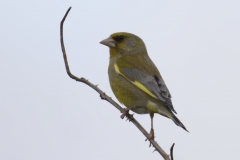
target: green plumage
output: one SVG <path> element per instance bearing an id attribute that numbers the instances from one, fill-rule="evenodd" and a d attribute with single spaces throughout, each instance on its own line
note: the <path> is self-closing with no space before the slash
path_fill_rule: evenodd
<path id="1" fill-rule="evenodd" d="M 187 131 L 185 127 L 177 118 L 172 112 L 176 112 L 173 107 L 169 91 L 158 70 L 148 55 L 144 42 L 138 37 L 133 34 L 122 32 L 112 34 L 108 39 L 100 42 L 110 47 L 110 60 L 108 69 L 109 81 L 113 92 L 118 100 L 128 108 L 137 113 L 140 114 L 158 113 L 173 120 L 175 124 L 181 127 Z"/>

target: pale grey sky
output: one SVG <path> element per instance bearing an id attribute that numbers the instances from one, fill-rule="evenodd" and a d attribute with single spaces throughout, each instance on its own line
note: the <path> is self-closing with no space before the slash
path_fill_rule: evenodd
<path id="1" fill-rule="evenodd" d="M 142 38 L 146 45 L 150 56 L 160 71 L 172 95 L 172 100 L 178 117 L 191 133 L 186 132 L 171 121 L 159 115 L 155 115 L 154 122 L 156 140 L 168 153 L 171 146 L 175 142 L 174 156 L 176 160 L 190 160 L 214 159 L 223 160 L 227 159 L 238 160 L 240 156 L 239 150 L 240 146 L 240 93 L 240 0 L 220 0 L 216 1 L 202 0 L 191 1 L 187 0 L 167 0 L 129 1 L 125 0 L 117 1 L 108 0 L 100 1 L 95 0 L 81 1 L 77 0 L 61 1 L 46 1 L 14 0 L 0 2 L 0 17 L 1 21 L 0 30 L 0 56 L 0 77 L 0 160 L 90 160 L 94 159 L 111 160 L 134 159 L 143 160 L 147 159 L 156 160 L 162 159 L 157 152 L 152 153 L 153 148 L 148 148 L 149 143 L 144 141 L 145 137 L 130 123 L 120 119 L 120 113 L 115 108 L 105 101 L 100 100 L 99 95 L 93 90 L 82 83 L 78 83 L 67 76 L 65 69 L 60 46 L 59 29 L 60 22 L 69 6 L 73 7 L 66 20 L 64 28 L 65 44 L 69 60 L 70 70 L 77 76 L 87 78 L 116 100 L 109 86 L 107 71 L 109 56 L 109 51 L 107 47 L 99 44 L 99 42 L 115 32 L 123 31 L 135 34 Z M 150 128 L 150 117 L 146 115 L 134 115 L 149 132 Z"/>

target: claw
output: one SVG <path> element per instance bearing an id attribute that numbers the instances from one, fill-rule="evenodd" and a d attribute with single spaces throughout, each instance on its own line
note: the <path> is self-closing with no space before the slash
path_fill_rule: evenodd
<path id="1" fill-rule="evenodd" d="M 124 107 L 124 111 L 120 117 L 121 117 L 123 120 L 125 116 L 129 114 L 129 110 L 131 109 L 125 108 Z"/>
<path id="2" fill-rule="evenodd" d="M 133 114 L 129 114 L 129 113 L 126 115 L 127 117 L 126 121 L 130 121 L 128 122 L 132 121 L 133 117 Z"/>
<path id="3" fill-rule="evenodd" d="M 150 144 L 149 145 L 150 148 L 151 146 L 152 145 L 150 140 L 154 140 L 155 136 L 154 133 L 154 129 L 152 128 L 150 132 L 150 136 L 148 138 L 147 137 L 145 141 L 149 140 Z"/>

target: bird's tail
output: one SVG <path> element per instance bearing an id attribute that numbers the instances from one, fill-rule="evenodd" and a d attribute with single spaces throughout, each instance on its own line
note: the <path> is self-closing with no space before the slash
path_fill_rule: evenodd
<path id="1" fill-rule="evenodd" d="M 174 122 L 176 125 L 181 127 L 188 132 L 189 132 L 180 120 L 173 114 L 172 113 L 171 118 Z"/>

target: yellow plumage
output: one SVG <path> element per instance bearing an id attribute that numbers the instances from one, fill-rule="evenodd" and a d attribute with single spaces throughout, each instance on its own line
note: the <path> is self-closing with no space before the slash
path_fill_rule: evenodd
<path id="1" fill-rule="evenodd" d="M 171 99 L 171 95 L 157 68 L 148 55 L 145 45 L 141 38 L 135 35 L 128 33 L 122 32 L 112 34 L 109 38 L 108 38 L 100 42 L 110 48 L 110 60 L 108 69 L 109 81 L 113 92 L 118 100 L 128 108 L 137 113 L 142 114 L 150 114 L 152 119 L 154 113 L 160 114 L 173 120 L 175 124 L 181 127 L 187 131 L 185 127 L 180 121 L 174 114 L 176 112 L 173 107 Z M 152 138 L 154 137 L 153 128 L 151 130 Z"/>

